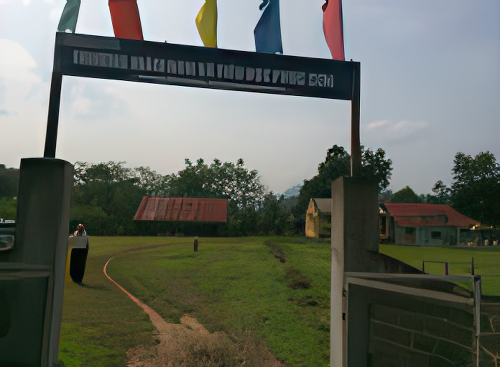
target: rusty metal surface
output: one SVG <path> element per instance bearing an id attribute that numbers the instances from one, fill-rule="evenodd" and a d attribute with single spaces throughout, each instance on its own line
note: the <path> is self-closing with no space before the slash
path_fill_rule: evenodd
<path id="1" fill-rule="evenodd" d="M 133 220 L 144 221 L 204 222 L 227 222 L 227 199 L 194 198 L 148 197 L 144 196 Z"/>
<path id="2" fill-rule="evenodd" d="M 448 205 L 442 204 L 407 203 L 383 203 L 389 213 L 393 217 L 398 226 L 405 227 L 453 227 L 466 229 L 479 224 L 480 222 L 461 214 Z"/>

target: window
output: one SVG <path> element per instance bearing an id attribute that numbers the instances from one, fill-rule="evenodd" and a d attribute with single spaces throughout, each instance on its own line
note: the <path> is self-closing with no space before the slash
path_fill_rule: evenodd
<path id="1" fill-rule="evenodd" d="M 406 227 L 405 230 L 405 234 L 409 235 L 413 234 L 415 229 L 411 227 Z"/>
<path id="2" fill-rule="evenodd" d="M 431 234 L 431 239 L 441 239 L 441 232 L 439 231 L 432 231 Z"/>

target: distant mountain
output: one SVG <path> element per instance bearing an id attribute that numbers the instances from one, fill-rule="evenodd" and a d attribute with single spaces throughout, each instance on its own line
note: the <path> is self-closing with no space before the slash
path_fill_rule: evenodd
<path id="1" fill-rule="evenodd" d="M 296 197 L 300 194 L 299 193 L 302 186 L 300 184 L 288 189 L 283 193 L 284 197 L 288 199 L 289 198 Z"/>

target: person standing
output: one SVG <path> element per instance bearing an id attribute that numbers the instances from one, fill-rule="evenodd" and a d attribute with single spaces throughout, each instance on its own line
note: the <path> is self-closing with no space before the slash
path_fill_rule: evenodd
<path id="1" fill-rule="evenodd" d="M 77 284 L 81 284 L 84 276 L 89 248 L 89 243 L 86 231 L 83 224 L 78 224 L 77 229 L 74 233 L 74 237 L 85 237 L 85 241 L 86 243 L 85 247 L 79 248 L 73 248 L 71 252 L 70 261 L 70 267 L 69 271 L 71 279 Z"/>

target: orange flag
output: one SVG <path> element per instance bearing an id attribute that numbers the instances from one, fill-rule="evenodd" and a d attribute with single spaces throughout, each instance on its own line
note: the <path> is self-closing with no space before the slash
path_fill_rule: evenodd
<path id="1" fill-rule="evenodd" d="M 143 40 L 142 28 L 137 4 L 137 0 L 109 0 L 109 5 L 114 33 L 116 38 L 122 38 L 139 40 Z"/>
<path id="2" fill-rule="evenodd" d="M 322 7 L 324 13 L 323 16 L 323 27 L 325 38 L 333 59 L 344 61 L 345 59 L 344 49 L 343 32 L 342 9 L 342 0 L 325 0 L 326 2 Z"/>

